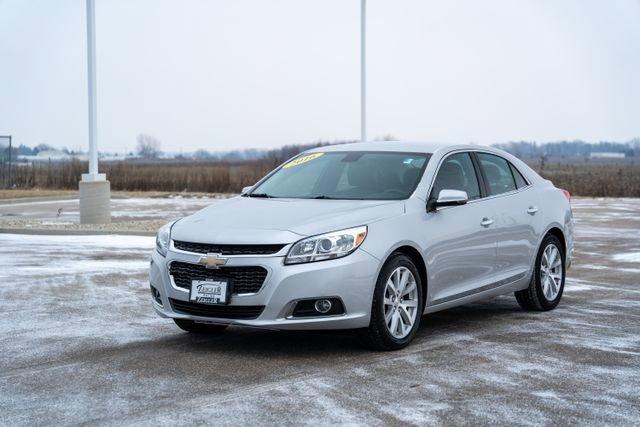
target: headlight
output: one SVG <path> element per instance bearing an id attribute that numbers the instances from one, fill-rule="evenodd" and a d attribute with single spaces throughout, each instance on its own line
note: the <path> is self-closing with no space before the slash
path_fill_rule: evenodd
<path id="1" fill-rule="evenodd" d="M 165 225 L 160 228 L 156 237 L 156 247 L 158 251 L 161 255 L 165 256 L 167 255 L 167 251 L 169 247 L 170 238 L 170 234 L 171 228 L 174 222 L 172 222 Z"/>
<path id="2" fill-rule="evenodd" d="M 352 228 L 328 233 L 307 238 L 299 241 L 292 246 L 287 255 L 284 262 L 286 264 L 297 264 L 339 258 L 350 254 L 361 245 L 367 234 L 367 227 L 364 226 Z"/>

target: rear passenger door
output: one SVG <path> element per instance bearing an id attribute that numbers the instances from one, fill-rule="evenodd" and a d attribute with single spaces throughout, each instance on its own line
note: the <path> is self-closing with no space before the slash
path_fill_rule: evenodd
<path id="1" fill-rule="evenodd" d="M 516 167 L 503 157 L 494 154 L 478 152 L 477 157 L 480 163 L 490 201 L 496 215 L 497 245 L 497 256 L 496 260 L 497 272 L 496 281 L 514 281 L 524 278 L 531 265 L 537 241 L 533 223 L 537 210 L 538 201 L 532 188 Z"/>

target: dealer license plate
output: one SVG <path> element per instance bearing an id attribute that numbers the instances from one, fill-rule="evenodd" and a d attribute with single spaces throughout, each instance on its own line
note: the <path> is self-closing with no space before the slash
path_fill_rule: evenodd
<path id="1" fill-rule="evenodd" d="M 193 280 L 192 282 L 190 294 L 190 300 L 197 303 L 206 304 L 228 304 L 228 281 L 224 280 Z"/>

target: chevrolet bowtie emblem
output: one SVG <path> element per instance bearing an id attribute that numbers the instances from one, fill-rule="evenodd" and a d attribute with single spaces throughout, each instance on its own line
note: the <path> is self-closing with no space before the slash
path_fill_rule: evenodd
<path id="1" fill-rule="evenodd" d="M 225 265 L 228 259 L 226 258 L 222 258 L 219 254 L 211 253 L 207 254 L 207 255 L 200 257 L 198 263 L 204 266 L 209 269 L 216 269 L 223 265 Z"/>

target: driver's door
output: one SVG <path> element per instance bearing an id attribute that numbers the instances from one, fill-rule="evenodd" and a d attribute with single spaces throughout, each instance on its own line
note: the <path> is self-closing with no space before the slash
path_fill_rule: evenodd
<path id="1" fill-rule="evenodd" d="M 430 198 L 436 198 L 440 191 L 445 189 L 465 191 L 469 199 L 466 204 L 458 206 L 442 207 L 434 211 L 426 213 L 426 224 L 428 247 L 426 255 L 429 294 L 427 305 L 434 305 L 448 302 L 474 293 L 490 285 L 495 275 L 497 242 L 495 215 L 489 201 L 483 198 L 484 192 L 480 183 L 478 170 L 469 152 L 459 152 L 447 156 L 441 163 L 432 187 Z"/>

